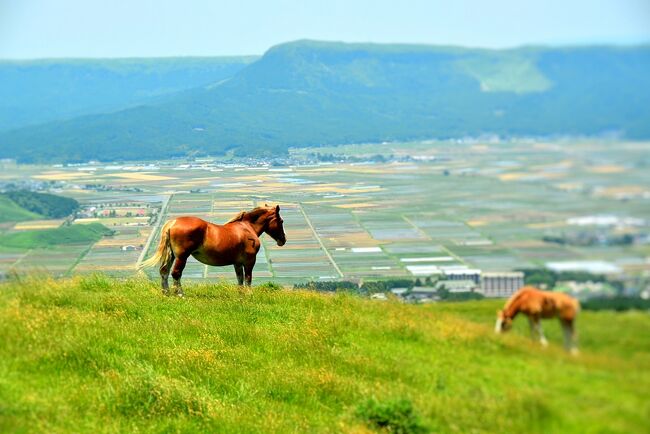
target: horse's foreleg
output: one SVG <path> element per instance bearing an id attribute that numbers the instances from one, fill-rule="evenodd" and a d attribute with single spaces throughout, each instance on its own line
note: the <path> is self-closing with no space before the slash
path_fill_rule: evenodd
<path id="1" fill-rule="evenodd" d="M 184 295 L 181 284 L 180 280 L 187 261 L 189 255 L 181 255 L 176 258 L 171 274 L 173 279 L 173 284 L 175 292 L 179 297 L 183 297 Z"/>
<path id="2" fill-rule="evenodd" d="M 240 286 L 244 284 L 244 268 L 242 264 L 234 264 L 234 267 L 238 282 L 238 286 L 239 284 Z"/>
<path id="3" fill-rule="evenodd" d="M 164 295 L 169 295 L 169 285 L 168 280 L 171 270 L 172 265 L 174 261 L 173 253 L 167 262 L 163 263 L 160 267 L 160 271 L 162 291 Z"/>
<path id="4" fill-rule="evenodd" d="M 253 260 L 244 264 L 244 278 L 246 286 L 251 286 L 252 282 L 252 273 L 255 263 L 255 258 L 253 258 Z"/>
<path id="5" fill-rule="evenodd" d="M 528 317 L 530 332 L 530 336 L 531 340 L 535 340 L 536 338 L 536 328 L 534 319 L 530 316 Z"/>

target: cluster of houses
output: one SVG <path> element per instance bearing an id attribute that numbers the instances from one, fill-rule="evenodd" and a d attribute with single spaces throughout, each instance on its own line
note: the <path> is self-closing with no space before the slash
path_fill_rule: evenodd
<path id="1" fill-rule="evenodd" d="M 121 217 L 144 217 L 148 215 L 148 212 L 154 212 L 154 210 L 149 210 L 148 205 L 138 204 L 124 204 L 120 206 L 114 203 L 107 203 L 103 204 L 100 204 L 88 206 L 77 212 L 77 218 L 98 218 Z"/>

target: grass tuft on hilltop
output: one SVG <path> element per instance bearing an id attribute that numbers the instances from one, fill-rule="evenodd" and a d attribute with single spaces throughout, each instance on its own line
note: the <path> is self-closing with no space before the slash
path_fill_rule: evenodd
<path id="1" fill-rule="evenodd" d="M 648 429 L 650 377 L 649 315 L 645 313 L 583 312 L 579 322 L 583 354 L 576 359 L 565 354 L 559 346 L 560 326 L 548 322 L 547 333 L 554 344 L 545 350 L 527 341 L 524 320 L 517 321 L 514 333 L 497 337 L 491 328 L 495 310 L 502 302 L 484 301 L 417 306 L 401 304 L 397 301 L 379 302 L 345 294 L 327 295 L 314 292 L 279 290 L 274 285 L 247 289 L 225 284 L 187 284 L 185 299 L 162 296 L 156 284 L 140 279 L 120 281 L 96 275 L 68 280 L 28 279 L 0 285 L 0 432 L 316 432 L 368 432 L 376 430 L 395 432 L 642 432 Z"/>

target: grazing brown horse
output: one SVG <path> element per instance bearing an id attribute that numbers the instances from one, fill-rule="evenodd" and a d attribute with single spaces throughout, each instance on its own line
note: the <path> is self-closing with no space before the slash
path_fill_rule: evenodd
<path id="1" fill-rule="evenodd" d="M 495 330 L 498 334 L 511 329 L 513 320 L 520 312 L 528 316 L 531 333 L 531 338 L 535 338 L 536 333 L 541 343 L 544 347 L 548 344 L 541 326 L 541 319 L 546 319 L 556 317 L 560 320 L 564 333 L 565 348 L 573 354 L 578 354 L 575 335 L 575 320 L 580 309 L 580 305 L 578 301 L 566 294 L 559 292 L 542 291 L 534 287 L 526 286 L 516 292 L 506 303 L 504 309 L 498 312 Z"/>
<path id="2" fill-rule="evenodd" d="M 214 224 L 195 217 L 181 217 L 167 221 L 161 229 L 160 243 L 154 256 L 140 264 L 139 269 L 159 265 L 163 294 L 169 295 L 168 277 L 171 271 L 176 294 L 182 297 L 183 293 L 180 280 L 183 270 L 190 255 L 204 264 L 216 266 L 234 265 L 239 284 L 251 285 L 253 269 L 260 246 L 260 236 L 265 232 L 276 241 L 278 246 L 283 246 L 286 241 L 279 205 L 274 207 L 259 207 L 247 212 L 242 211 L 235 217 L 223 225 Z"/>

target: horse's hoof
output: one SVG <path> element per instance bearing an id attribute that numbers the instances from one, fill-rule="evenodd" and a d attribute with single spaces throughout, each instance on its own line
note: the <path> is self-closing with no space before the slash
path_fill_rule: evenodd
<path id="1" fill-rule="evenodd" d="M 176 295 L 180 298 L 184 298 L 185 297 L 184 293 L 177 293 Z"/>

